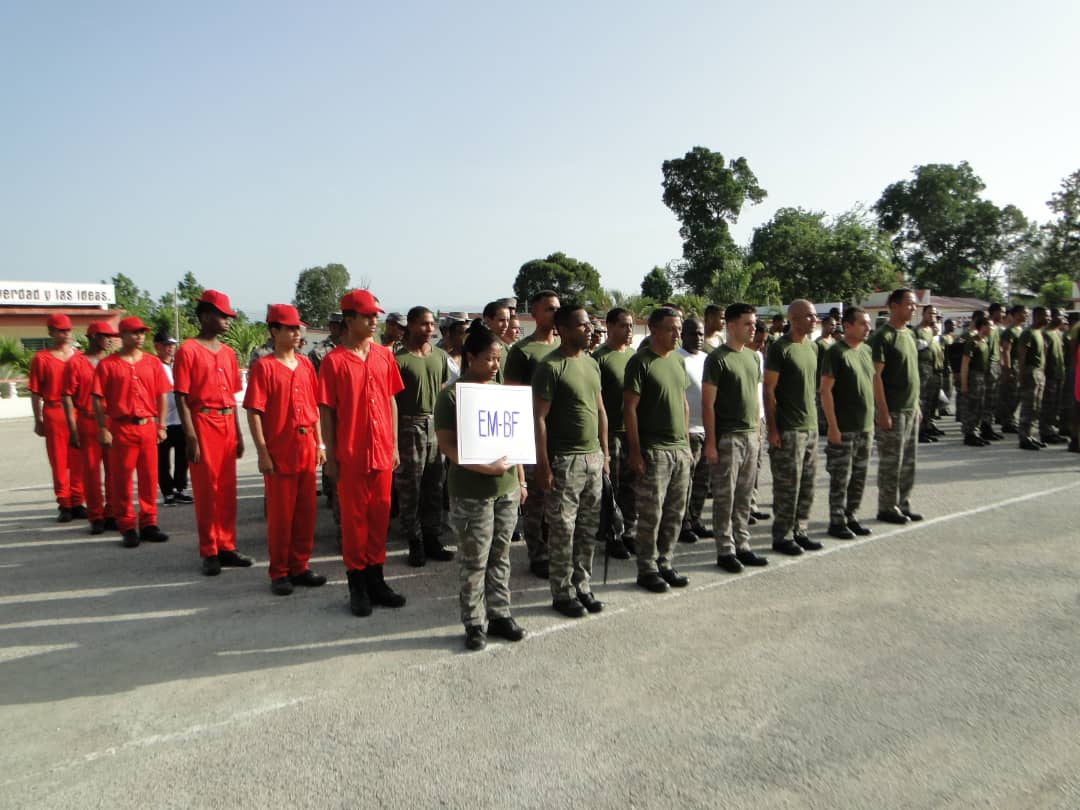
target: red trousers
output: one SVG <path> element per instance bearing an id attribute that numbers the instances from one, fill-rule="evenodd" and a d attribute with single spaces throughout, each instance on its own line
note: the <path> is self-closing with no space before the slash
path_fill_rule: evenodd
<path id="1" fill-rule="evenodd" d="M 114 517 L 111 496 L 103 497 L 103 491 L 108 496 L 108 471 L 104 453 L 106 449 L 101 446 L 98 439 L 98 428 L 94 418 L 79 414 L 76 419 L 81 450 L 80 454 L 83 464 L 81 472 L 89 521 L 102 520 L 107 517 Z M 102 473 L 105 468 L 104 480 Z"/>
<path id="2" fill-rule="evenodd" d="M 113 439 L 107 458 L 113 502 L 119 530 L 123 532 L 135 528 L 136 524 L 132 499 L 132 474 L 137 473 L 139 511 L 138 518 L 139 529 L 157 524 L 157 428 L 152 419 L 141 425 L 112 419 L 110 428 Z"/>
<path id="3" fill-rule="evenodd" d="M 54 491 L 58 505 L 65 508 L 73 508 L 83 504 L 83 488 L 81 451 L 70 446 L 70 434 L 63 407 L 58 403 L 54 404 L 42 402 L 42 411 L 47 453 L 52 473 Z"/>
<path id="4" fill-rule="evenodd" d="M 336 492 L 340 507 L 342 538 L 342 555 L 347 570 L 361 570 L 373 565 L 385 564 L 393 470 L 364 471 L 353 465 L 338 462 L 339 478 L 337 482 Z"/>
<path id="5" fill-rule="evenodd" d="M 219 551 L 236 550 L 237 483 L 236 460 L 237 440 L 235 414 L 205 413 L 194 411 L 192 417 L 201 455 L 198 463 L 189 462 L 189 466 L 199 540 L 200 557 L 216 556 Z"/>
<path id="6" fill-rule="evenodd" d="M 306 570 L 312 553 L 316 514 L 316 474 L 314 467 L 310 470 L 291 474 L 277 473 L 264 477 L 267 513 L 267 525 L 269 560 L 269 577 L 273 579 L 299 574 Z"/>

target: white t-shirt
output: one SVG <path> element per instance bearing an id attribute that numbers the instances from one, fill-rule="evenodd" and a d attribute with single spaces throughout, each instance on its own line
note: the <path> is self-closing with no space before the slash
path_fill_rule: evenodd
<path id="1" fill-rule="evenodd" d="M 166 395 L 167 409 L 165 426 L 178 426 L 182 423 L 178 415 L 174 391 L 170 390 Z M 163 368 L 171 386 L 173 385 L 173 366 L 162 362 Z"/>
<path id="2" fill-rule="evenodd" d="M 705 434 L 702 417 L 702 383 L 704 366 L 708 353 L 700 350 L 697 354 L 691 354 L 682 348 L 678 348 L 678 353 L 683 358 L 685 367 L 691 383 L 686 392 L 689 408 L 689 433 Z"/>

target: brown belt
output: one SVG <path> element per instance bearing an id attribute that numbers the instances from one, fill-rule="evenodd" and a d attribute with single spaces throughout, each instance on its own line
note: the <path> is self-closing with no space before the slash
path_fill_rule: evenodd
<path id="1" fill-rule="evenodd" d="M 230 415 L 233 413 L 233 408 L 223 408 L 219 409 L 204 407 L 198 411 L 203 414 L 209 414 Z"/>

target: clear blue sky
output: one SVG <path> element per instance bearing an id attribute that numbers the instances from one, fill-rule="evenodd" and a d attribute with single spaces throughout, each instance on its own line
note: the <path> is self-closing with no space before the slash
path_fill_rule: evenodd
<path id="1" fill-rule="evenodd" d="M 1047 220 L 1046 201 L 1065 176 L 1080 167 L 1080 122 L 1076 84 L 1080 71 L 1080 3 L 1070 0 L 879 3 L 853 2 L 661 3 L 290 3 L 0 2 L 0 97 L 4 123 L 0 131 L 0 279 L 96 281 L 122 271 L 157 296 L 188 270 L 258 318 L 268 302 L 290 301 L 301 268 L 338 260 L 392 307 L 472 305 L 507 294 L 522 262 L 559 250 L 595 264 L 605 287 L 635 292 L 648 269 L 680 256 L 677 221 L 661 202 L 661 162 L 702 144 L 731 158 L 745 156 L 770 196 L 745 212 L 735 232 L 741 242 L 779 207 L 797 205 L 834 213 L 876 200 L 882 189 L 921 163 L 969 161 L 986 183 L 990 200 L 1018 205 L 1031 219 Z"/>

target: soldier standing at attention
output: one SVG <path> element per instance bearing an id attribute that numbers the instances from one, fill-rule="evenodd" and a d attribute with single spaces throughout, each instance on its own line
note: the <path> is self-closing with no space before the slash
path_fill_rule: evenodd
<path id="1" fill-rule="evenodd" d="M 990 351 L 988 340 L 992 326 L 985 313 L 978 311 L 973 314 L 971 325 L 972 332 L 964 345 L 964 354 L 961 362 L 959 391 L 965 403 L 963 424 L 964 444 L 968 446 L 988 446 L 992 441 L 975 434 L 986 411 L 985 401 L 987 392 L 987 369 L 990 363 Z"/>
<path id="2" fill-rule="evenodd" d="M 916 454 L 919 414 L 919 387 L 918 354 L 914 333 L 908 324 L 916 308 L 915 294 L 908 288 L 898 288 L 888 296 L 889 320 L 869 338 L 875 366 L 876 437 L 879 451 L 878 506 L 877 519 L 888 523 L 901 524 L 922 519 L 922 515 L 911 510 L 910 498 L 914 485 L 916 470 Z"/>
<path id="3" fill-rule="evenodd" d="M 830 478 L 829 499 L 830 521 L 828 534 L 839 539 L 852 539 L 857 535 L 869 535 L 872 531 L 861 526 L 856 517 L 864 492 L 870 455 L 874 416 L 874 367 L 871 351 L 864 343 L 870 332 L 870 314 L 858 307 L 847 307 L 842 317 L 844 336 L 824 353 L 820 396 L 827 423 L 826 467 Z"/>
<path id="4" fill-rule="evenodd" d="M 486 646 L 488 634 L 513 642 L 520 641 L 526 633 L 511 616 L 510 572 L 510 547 L 520 501 L 528 498 L 522 465 L 509 464 L 504 456 L 489 464 L 460 465 L 457 453 L 456 383 L 452 383 L 439 392 L 434 413 L 436 432 L 441 450 L 449 460 L 450 525 L 455 535 L 460 567 L 459 601 L 467 650 L 481 650 Z M 463 345 L 462 383 L 494 384 L 501 362 L 502 342 L 478 318 L 468 329 Z"/>
<path id="5" fill-rule="evenodd" d="M 744 566 L 764 566 L 768 560 L 755 554 L 749 547 L 749 526 L 752 496 L 757 477 L 760 452 L 760 397 L 761 369 L 758 352 L 749 346 L 756 332 L 756 309 L 749 304 L 737 303 L 728 307 L 724 314 L 727 336 L 726 343 L 711 353 L 705 361 L 702 388 L 702 413 L 706 436 L 704 451 L 705 462 L 712 474 L 713 506 L 713 523 L 716 534 L 717 566 L 731 573 L 740 573 Z"/>
<path id="6" fill-rule="evenodd" d="M 322 434 L 326 450 L 326 472 L 335 483 L 342 517 L 342 554 L 347 574 L 351 612 L 358 616 L 370 616 L 373 604 L 396 608 L 405 605 L 405 597 L 393 591 L 385 582 L 383 568 L 385 561 L 393 471 L 399 464 L 396 394 L 404 388 L 393 353 L 373 341 L 381 309 L 369 290 L 351 290 L 340 300 L 345 328 L 342 344 L 324 358 L 319 371 L 319 405 Z"/>
<path id="7" fill-rule="evenodd" d="M 69 523 L 74 517 L 85 518 L 87 514 L 83 504 L 81 473 L 83 462 L 80 457 L 80 449 L 70 447 L 68 426 L 62 405 L 64 369 L 76 351 L 71 342 L 72 323 L 68 316 L 60 313 L 49 316 L 47 326 L 52 346 L 37 352 L 31 362 L 28 384 L 31 395 L 35 434 L 45 438 L 47 454 L 51 468 L 54 492 L 58 506 L 58 523 Z"/>
<path id="8" fill-rule="evenodd" d="M 439 542 L 442 519 L 442 490 L 444 471 L 444 458 L 438 446 L 433 419 L 435 400 L 440 390 L 450 380 L 446 353 L 430 343 L 436 327 L 431 309 L 418 305 L 409 310 L 403 345 L 393 354 L 404 388 L 396 394 L 397 408 L 397 444 L 401 462 L 394 473 L 394 484 L 398 496 L 400 528 L 409 545 L 408 564 L 415 567 L 423 567 L 428 559 L 445 562 L 453 559 L 453 553 Z"/>
<path id="9" fill-rule="evenodd" d="M 603 474 L 608 471 L 608 427 L 602 400 L 599 368 L 586 352 L 593 332 L 588 314 L 583 307 L 570 305 L 555 312 L 555 325 L 560 337 L 560 345 L 540 360 L 533 375 L 533 401 L 537 463 L 535 475 L 539 488 L 545 492 L 545 518 L 549 528 L 550 582 L 554 609 L 566 617 L 579 618 L 587 612 L 599 612 L 604 607 L 591 591 L 593 552 L 599 525 Z"/>
<path id="10" fill-rule="evenodd" d="M 670 588 L 687 586 L 689 580 L 673 568 L 673 552 L 686 508 L 691 463 L 688 439 L 689 406 L 685 395 L 690 382 L 681 358 L 675 351 L 681 336 L 682 318 L 678 311 L 669 307 L 660 307 L 649 316 L 650 342 L 628 361 L 625 374 L 623 411 L 628 447 L 628 466 L 636 478 L 637 533 L 634 542 L 638 570 L 637 585 L 657 594 Z"/>
<path id="11" fill-rule="evenodd" d="M 705 351 L 709 353 L 725 343 L 725 310 L 720 306 L 713 304 L 708 304 L 704 311 Z"/>
<path id="12" fill-rule="evenodd" d="M 333 312 L 328 319 L 328 335 L 324 340 L 320 341 L 310 350 L 308 357 L 317 375 L 322 359 L 340 343 L 343 330 L 341 312 Z"/>
<path id="13" fill-rule="evenodd" d="M 184 429 L 195 507 L 203 575 L 218 576 L 222 567 L 250 567 L 254 561 L 236 550 L 237 477 L 236 462 L 243 454 L 244 447 L 236 396 L 242 389 L 236 353 L 220 340 L 235 316 L 226 295 L 215 290 L 206 290 L 198 300 L 196 310 L 201 332 L 195 337 L 184 341 L 174 361 L 174 385 L 178 410 Z"/>
<path id="14" fill-rule="evenodd" d="M 788 310 L 789 332 L 770 345 L 766 358 L 764 378 L 765 404 L 770 463 L 773 479 L 773 505 L 772 548 L 781 553 L 794 556 L 805 550 L 819 550 L 821 543 L 810 539 L 805 530 L 814 498 L 814 476 L 816 465 L 817 430 L 815 381 L 817 372 L 817 349 L 811 338 L 816 318 L 813 303 L 800 298 L 790 304 Z"/>
<path id="15" fill-rule="evenodd" d="M 988 349 L 988 368 L 986 374 L 984 402 L 980 425 L 980 438 L 989 441 L 996 441 L 1004 439 L 1004 435 L 994 430 L 994 419 L 998 409 L 1002 371 L 1001 335 L 1002 331 L 1001 323 L 1003 316 L 1003 308 L 1000 303 L 994 302 L 989 305 L 987 312 L 990 323 L 990 329 L 986 341 Z"/>
<path id="16" fill-rule="evenodd" d="M 1040 306 L 1032 309 L 1032 325 L 1024 330 L 1012 347 L 1015 352 L 1020 389 L 1019 448 L 1027 450 L 1039 450 L 1047 446 L 1038 438 L 1039 424 L 1045 381 L 1045 364 L 1046 354 L 1043 330 L 1047 323 L 1047 310 Z"/>
<path id="17" fill-rule="evenodd" d="M 264 479 L 271 592 L 280 596 L 292 594 L 294 585 L 317 587 L 325 584 L 326 578 L 308 568 L 314 542 L 317 466 L 325 461 L 320 432 L 314 367 L 306 357 L 298 353 L 302 325 L 297 310 L 290 305 L 279 304 L 268 307 L 267 322 L 273 344 L 273 353 L 256 361 L 250 371 L 244 402 L 252 438 L 258 457 L 258 468 Z"/>
<path id="18" fill-rule="evenodd" d="M 1043 331 L 1046 354 L 1045 365 L 1045 383 L 1040 421 L 1040 440 L 1046 444 L 1059 444 L 1067 441 L 1060 432 L 1059 423 L 1061 411 L 1061 402 L 1066 373 L 1064 347 L 1063 319 L 1058 308 L 1051 308 L 1049 322 Z"/>
<path id="19" fill-rule="evenodd" d="M 920 404 L 921 418 L 918 437 L 919 443 L 930 443 L 937 442 L 940 431 L 933 425 L 933 416 L 937 405 L 940 388 L 940 367 L 943 363 L 943 359 L 937 339 L 937 311 L 931 304 L 923 308 L 920 325 L 916 332 L 916 343 L 918 354 L 918 367 L 920 383 Z"/>
<path id="20" fill-rule="evenodd" d="M 451 384 L 457 380 L 461 375 L 463 357 L 462 350 L 469 321 L 467 313 L 459 312 L 451 312 L 443 316 L 439 321 L 440 341 L 435 345 L 446 353 L 449 376 L 447 385 Z"/>
<path id="21" fill-rule="evenodd" d="M 702 516 L 709 489 L 710 466 L 703 458 L 706 434 L 703 422 L 702 393 L 702 380 L 708 352 L 702 351 L 705 338 L 704 324 L 695 317 L 684 319 L 681 334 L 682 346 L 675 351 L 682 359 L 690 381 L 690 386 L 686 394 L 689 406 L 689 428 L 688 437 L 692 462 L 687 505 L 678 542 L 696 543 L 699 538 L 710 538 L 714 535 L 703 522 Z"/>
<path id="22" fill-rule="evenodd" d="M 86 353 L 75 353 L 64 367 L 63 386 L 63 405 L 69 428 L 71 446 L 79 449 L 82 461 L 82 478 L 91 535 L 101 535 L 106 529 L 106 520 L 110 519 L 115 523 L 112 500 L 102 495 L 109 492 L 107 476 L 103 479 L 104 452 L 98 437 L 97 423 L 93 408 L 93 397 L 96 368 L 108 352 L 114 339 L 119 338 L 119 333 L 106 322 L 94 322 L 87 328 L 88 346 Z"/>
<path id="23" fill-rule="evenodd" d="M 1019 372 L 1017 364 L 1019 353 L 1016 345 L 1027 321 L 1027 309 L 1023 304 L 1017 304 L 1009 310 L 1010 325 L 1000 333 L 1002 374 L 999 401 L 999 418 L 1003 433 L 1017 433 L 1016 413 L 1019 402 Z"/>
<path id="24" fill-rule="evenodd" d="M 837 341 L 834 335 L 837 320 L 830 314 L 821 320 L 819 336 L 814 341 L 817 352 L 817 372 L 815 380 L 815 392 L 820 391 L 821 374 L 822 364 L 825 352 Z M 819 436 L 825 436 L 827 432 L 827 426 L 821 403 L 820 394 L 816 393 L 816 410 Z"/>
<path id="25" fill-rule="evenodd" d="M 607 340 L 591 356 L 600 368 L 602 393 L 608 428 L 608 443 L 610 479 L 615 491 L 616 506 L 614 539 L 609 541 L 607 553 L 617 559 L 629 559 L 637 519 L 633 480 L 627 464 L 627 447 L 623 417 L 623 389 L 626 365 L 633 353 L 631 342 L 633 335 L 634 319 L 630 312 L 621 308 L 613 308 L 606 314 Z"/>
<path id="26" fill-rule="evenodd" d="M 530 298 L 530 310 L 535 322 L 535 331 L 510 347 L 504 367 L 504 380 L 507 384 L 522 385 L 531 385 L 534 371 L 540 360 L 559 345 L 559 339 L 554 330 L 554 318 L 560 304 L 557 294 L 550 290 L 541 290 Z M 549 577 L 549 552 L 543 517 L 545 494 L 535 484 L 536 465 L 525 465 L 526 484 L 531 488 L 531 495 L 524 504 L 524 532 L 532 573 L 543 580 Z M 509 309 L 503 306 L 507 313 Z"/>
<path id="27" fill-rule="evenodd" d="M 137 316 L 122 319 L 118 327 L 122 343 L 119 351 L 101 360 L 95 372 L 94 407 L 99 443 L 108 450 L 109 477 L 119 530 L 123 534 L 122 545 L 127 548 L 137 547 L 141 541 L 162 542 L 169 539 L 157 526 L 157 444 L 165 438 L 166 396 L 171 387 L 157 356 L 141 352 L 148 329 Z M 132 500 L 132 475 L 138 472 L 139 532 L 135 530 L 136 522 Z"/>

